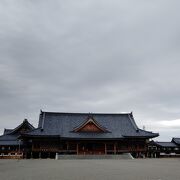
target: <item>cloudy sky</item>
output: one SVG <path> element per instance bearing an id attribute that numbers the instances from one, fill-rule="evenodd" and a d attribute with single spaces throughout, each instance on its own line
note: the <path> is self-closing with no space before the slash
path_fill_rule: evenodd
<path id="1" fill-rule="evenodd" d="M 28 0 L 0 0 L 0 131 L 2 134 L 4 127 L 12 128 L 18 125 L 26 117 L 36 127 L 40 110 L 49 111 L 86 112 L 133 112 L 135 118 L 137 123 L 140 128 L 144 126 L 149 130 L 160 133 L 159 140 L 171 140 L 171 137 L 180 137 L 180 14 L 179 10 L 180 4 L 180 0 L 153 0 L 149 1 L 139 0 L 110 0 L 52 0 L 38 0 L 34 1 Z"/>

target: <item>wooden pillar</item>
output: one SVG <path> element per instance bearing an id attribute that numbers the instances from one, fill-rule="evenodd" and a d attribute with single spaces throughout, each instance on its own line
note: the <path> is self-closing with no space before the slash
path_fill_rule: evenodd
<path id="1" fill-rule="evenodd" d="M 79 153 L 79 144 L 77 142 L 76 147 L 77 156 Z"/>
<path id="2" fill-rule="evenodd" d="M 116 154 L 116 143 L 114 143 L 114 154 Z"/>
<path id="3" fill-rule="evenodd" d="M 106 155 L 107 153 L 107 146 L 105 142 L 104 146 L 105 150 L 104 151 Z"/>

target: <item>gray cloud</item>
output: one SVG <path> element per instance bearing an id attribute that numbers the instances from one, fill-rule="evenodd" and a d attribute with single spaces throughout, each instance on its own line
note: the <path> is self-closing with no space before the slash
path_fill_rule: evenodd
<path id="1" fill-rule="evenodd" d="M 84 1 L 29 1 L 4 1 L 0 1 L 0 100 L 0 115 L 1 121 L 0 128 L 2 132 L 4 127 L 10 128 L 17 125 L 21 122 L 23 118 L 28 118 L 35 125 L 37 124 L 39 111 L 41 108 L 48 111 L 99 112 L 116 112 L 133 111 L 137 122 L 141 128 L 144 124 L 148 130 L 152 130 L 159 131 L 162 135 L 159 139 L 170 139 L 171 136 L 180 136 L 180 129 L 169 127 L 157 126 L 156 122 L 160 122 L 164 120 L 170 121 L 180 118 L 180 103 L 179 99 L 180 85 L 179 77 L 180 55 L 179 49 L 180 45 L 179 0 L 171 2 L 162 0 L 146 2 L 141 0 L 135 1 L 119 1 L 115 0 L 110 2 L 105 0 L 101 1 L 88 0 Z"/>

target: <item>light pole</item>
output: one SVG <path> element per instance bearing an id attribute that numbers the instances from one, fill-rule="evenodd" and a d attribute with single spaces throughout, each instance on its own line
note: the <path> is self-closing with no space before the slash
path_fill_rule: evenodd
<path id="1" fill-rule="evenodd" d="M 19 158 L 20 156 L 20 150 L 21 140 L 19 140 Z"/>

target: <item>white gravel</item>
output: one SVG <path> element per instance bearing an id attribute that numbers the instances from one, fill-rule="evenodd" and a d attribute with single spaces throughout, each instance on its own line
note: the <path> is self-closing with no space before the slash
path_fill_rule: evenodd
<path id="1" fill-rule="evenodd" d="M 52 160 L 49 159 L 45 160 L 0 160 L 0 180 L 180 180 L 180 159 L 146 159 L 124 160 Z"/>

